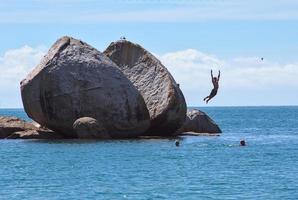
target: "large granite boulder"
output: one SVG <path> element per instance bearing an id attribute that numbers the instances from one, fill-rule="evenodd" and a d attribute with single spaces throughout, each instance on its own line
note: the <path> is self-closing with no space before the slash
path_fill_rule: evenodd
<path id="1" fill-rule="evenodd" d="M 186 114 L 186 105 L 184 97 L 181 91 L 173 78 L 164 65 L 154 56 L 139 45 L 133 43 L 125 40 L 120 40 L 110 44 L 108 48 L 104 52 L 108 57 L 116 63 L 121 70 L 131 81 L 140 92 L 144 99 L 150 114 L 151 123 L 151 127 L 146 133 L 146 135 L 160 135 L 160 136 L 173 134 L 182 125 L 185 120 Z"/>
<path id="2" fill-rule="evenodd" d="M 176 133 L 178 134 L 186 132 L 205 133 L 214 134 L 218 133 L 222 133 L 222 132 L 218 125 L 205 113 L 199 110 L 195 109 L 194 110 L 190 110 L 187 112 L 187 116 L 185 121 L 183 125 Z"/>
<path id="3" fill-rule="evenodd" d="M 30 117 L 43 126 L 70 137 L 77 137 L 76 133 L 73 129 L 73 123 L 78 119 L 86 116 L 91 117 L 103 124 L 111 137 L 134 137 L 140 135 L 147 130 L 150 124 L 149 114 L 143 98 L 135 87 L 109 58 L 94 48 L 84 42 L 66 36 L 61 38 L 53 45 L 37 67 L 21 82 L 21 91 L 24 108 L 29 117 Z"/>
<path id="4" fill-rule="evenodd" d="M 99 123 L 96 119 L 88 117 L 83 117 L 78 119 L 74 122 L 73 127 L 77 134 L 78 138 L 87 139 L 110 139 L 110 137 L 106 129 L 105 129 L 103 124 Z"/>

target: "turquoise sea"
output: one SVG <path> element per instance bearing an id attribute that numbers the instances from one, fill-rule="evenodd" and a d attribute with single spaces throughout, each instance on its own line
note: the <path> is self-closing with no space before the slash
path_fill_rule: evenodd
<path id="1" fill-rule="evenodd" d="M 260 200 L 276 199 L 280 200 L 289 199 L 298 199 L 298 107 L 204 107 L 200 109 L 208 113 L 219 125 L 224 133 L 218 137 L 182 137 L 180 148 L 174 145 L 174 140 L 162 139 L 140 140 L 97 141 L 62 140 L 58 141 L 18 140 L 0 140 L 0 199 L 117 199 L 179 199 L 255 199 Z M 22 109 L 0 109 L 0 115 L 13 115 L 28 119 Z M 248 145 L 244 147 L 237 146 L 240 139 L 245 139 Z"/>

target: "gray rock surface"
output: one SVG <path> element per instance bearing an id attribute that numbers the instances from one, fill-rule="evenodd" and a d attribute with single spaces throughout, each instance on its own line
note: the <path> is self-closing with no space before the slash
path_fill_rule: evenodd
<path id="1" fill-rule="evenodd" d="M 215 134 L 218 133 L 222 133 L 222 132 L 218 125 L 205 113 L 199 110 L 195 109 L 187 112 L 187 116 L 185 121 L 183 125 L 177 132 L 177 134 L 179 134 L 185 132 L 205 133 Z"/>
<path id="2" fill-rule="evenodd" d="M 83 117 L 78 119 L 74 122 L 73 127 L 74 129 L 77 134 L 78 138 L 87 139 L 93 139 L 91 138 L 98 139 L 109 139 L 111 138 L 107 132 L 107 130 L 105 129 L 103 124 L 99 123 L 96 119 L 88 117 Z"/>
<path id="3" fill-rule="evenodd" d="M 194 132 L 188 131 L 190 132 L 185 132 L 179 133 L 178 137 L 179 136 L 220 136 L 220 133 L 200 133 Z"/>
<path id="4" fill-rule="evenodd" d="M 131 81 L 141 93 L 145 101 L 150 114 L 151 122 L 151 126 L 146 135 L 171 135 L 182 125 L 185 120 L 186 114 L 186 105 L 184 97 L 181 91 L 173 78 L 164 65 L 154 56 L 139 45 L 133 43 L 125 40 L 119 40 L 119 41 L 111 43 L 107 49 L 104 52 L 109 58 L 115 62 L 122 71 Z"/>
<path id="5" fill-rule="evenodd" d="M 21 131 L 12 133 L 12 134 L 5 138 L 8 139 L 40 139 L 51 140 L 62 139 L 66 139 L 60 134 L 58 134 L 52 131 L 48 130 L 28 130 L 24 131 Z"/>
<path id="6" fill-rule="evenodd" d="M 36 127 L 33 123 L 29 122 L 27 122 L 16 117 L 12 117 L 0 116 L 0 139 L 63 139 L 62 135 L 46 129 Z"/>
<path id="7" fill-rule="evenodd" d="M 73 128 L 73 123 L 79 118 L 86 116 L 96 119 L 99 123 L 104 124 L 105 128 L 112 137 L 132 137 L 140 135 L 147 130 L 150 124 L 149 114 L 145 104 L 144 100 L 138 91 L 133 85 L 110 59 L 89 45 L 84 42 L 66 36 L 61 38 L 53 45 L 37 67 L 21 82 L 21 91 L 24 108 L 29 117 L 33 119 L 41 125 L 70 137 L 77 136 Z"/>
<path id="8" fill-rule="evenodd" d="M 0 139 L 1 139 L 5 138 L 13 133 L 18 131 L 33 130 L 37 130 L 37 128 L 33 125 L 29 123 L 25 122 L 25 121 L 15 117 L 12 117 L 0 116 Z"/>

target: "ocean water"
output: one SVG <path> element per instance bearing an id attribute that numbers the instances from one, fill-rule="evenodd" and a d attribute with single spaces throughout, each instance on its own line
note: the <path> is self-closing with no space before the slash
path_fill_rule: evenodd
<path id="1" fill-rule="evenodd" d="M 135 199 L 139 200 L 146 199 L 262 199 L 298 199 L 298 107 L 204 107 L 200 109 L 209 114 L 219 125 L 224 133 L 218 137 L 181 137 L 181 147 L 175 147 L 174 140 L 164 139 L 138 140 L 97 141 L 62 140 L 58 141 L 20 140 L 0 140 L 0 199 Z M 0 115 L 13 115 L 28 119 L 22 109 L 1 109 Z M 238 144 L 240 139 L 245 139 L 248 145 L 241 148 Z"/>

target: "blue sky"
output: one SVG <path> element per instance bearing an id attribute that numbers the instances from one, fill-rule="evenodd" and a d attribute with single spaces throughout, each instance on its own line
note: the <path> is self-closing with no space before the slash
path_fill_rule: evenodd
<path id="1" fill-rule="evenodd" d="M 64 35 L 69 35 L 83 40 L 102 51 L 113 41 L 124 35 L 130 40 L 139 44 L 159 57 L 180 84 L 189 106 L 203 106 L 202 98 L 210 92 L 211 86 L 209 78 L 209 69 L 222 69 L 222 82 L 219 94 L 210 105 L 214 106 L 253 105 L 298 105 L 298 12 L 298 1 L 290 0 L 260 1 L 252 0 L 248 2 L 232 0 L 114 0 L 107 1 L 84 0 L 2 0 L 0 6 L 0 70 L 4 73 L 0 74 L 0 107 L 22 107 L 19 91 L 19 82 L 38 62 L 55 40 Z M 266 58 L 261 62 L 260 57 Z"/>

